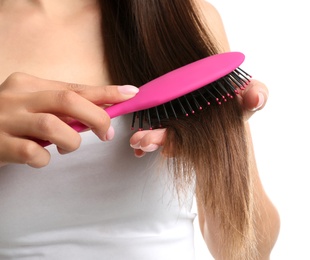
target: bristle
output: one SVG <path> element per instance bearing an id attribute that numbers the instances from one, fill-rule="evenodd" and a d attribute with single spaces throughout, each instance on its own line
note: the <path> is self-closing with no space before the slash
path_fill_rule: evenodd
<path id="1" fill-rule="evenodd" d="M 228 97 L 232 97 L 230 93 L 229 93 L 231 90 L 230 85 L 228 89 L 226 88 L 225 87 L 223 84 L 225 81 L 221 82 L 223 81 L 220 80 L 217 82 L 219 87 L 220 87 L 221 91 L 222 91 L 227 94 L 225 95 Z M 232 91 L 231 93 L 233 93 Z"/>
<path id="2" fill-rule="evenodd" d="M 239 67 L 226 76 L 219 79 L 188 94 L 162 105 L 142 111 L 133 113 L 132 124 L 132 129 L 134 129 L 136 118 L 139 118 L 139 130 L 144 130 L 144 121 L 149 125 L 149 129 L 162 128 L 162 121 L 167 120 L 174 120 L 184 116 L 189 116 L 189 113 L 194 113 L 206 108 L 214 103 L 220 105 L 224 102 L 226 102 L 230 99 L 239 94 L 239 90 L 244 90 L 247 85 L 249 84 L 251 76 Z"/>
<path id="3" fill-rule="evenodd" d="M 143 125 L 144 115 L 144 111 L 145 110 L 141 111 L 138 112 L 139 116 L 139 130 L 143 130 Z"/>
<path id="4" fill-rule="evenodd" d="M 228 86 L 232 94 L 233 95 L 237 93 L 236 91 L 237 91 L 235 87 L 232 83 L 231 80 L 227 79 L 227 77 L 224 77 L 223 80 L 226 84 L 226 86 Z"/>
<path id="5" fill-rule="evenodd" d="M 159 108 L 155 107 L 156 116 L 158 121 L 158 126 L 161 127 L 161 121 L 160 116 L 158 110 L 158 109 Z"/>
<path id="6" fill-rule="evenodd" d="M 187 97 L 187 95 L 185 95 L 184 98 L 185 102 L 187 105 L 187 106 L 191 113 L 195 113 L 195 112 L 190 103 Z"/>
<path id="7" fill-rule="evenodd" d="M 165 118 L 168 119 L 169 119 L 169 117 L 165 104 L 162 105 L 162 106 L 164 113 Z"/>
<path id="8" fill-rule="evenodd" d="M 203 94 L 199 88 L 197 91 L 199 93 L 199 97 L 203 99 L 206 103 L 208 106 L 212 104 L 206 99 L 206 98 Z"/>
<path id="9" fill-rule="evenodd" d="M 238 84 L 239 88 L 242 90 L 246 89 L 245 88 L 245 85 L 247 85 L 247 81 L 243 79 L 245 78 L 239 76 L 241 75 L 236 73 L 237 72 L 233 72 L 231 73 L 230 74 L 232 80 L 233 78 L 234 83 Z"/>
<path id="10" fill-rule="evenodd" d="M 180 108 L 183 115 L 188 116 L 188 114 L 185 109 L 184 106 L 183 107 L 181 100 L 180 102 L 180 98 L 177 99 L 177 100 Z"/>
<path id="11" fill-rule="evenodd" d="M 201 105 L 200 105 L 198 101 L 195 97 L 193 93 L 190 93 L 192 99 L 194 103 L 197 110 L 202 110 L 203 109 Z"/>
<path id="12" fill-rule="evenodd" d="M 173 105 L 171 101 L 169 103 L 171 111 L 175 119 L 178 119 L 178 117 Z"/>
<path id="13" fill-rule="evenodd" d="M 209 85 L 201 87 L 208 93 L 206 94 L 210 94 L 208 95 L 212 97 L 210 98 L 212 98 L 216 101 L 218 102 L 219 99 L 211 92 L 211 89 L 213 89 L 215 85 L 213 84 L 215 83 L 212 83 Z"/>
<path id="14" fill-rule="evenodd" d="M 219 81 L 218 83 L 217 81 L 217 87 L 214 87 L 214 89 L 220 97 L 220 98 L 217 99 L 219 100 L 221 99 L 226 102 L 227 101 L 225 95 L 224 95 L 220 92 L 219 87 L 221 86 Z"/>
<path id="15" fill-rule="evenodd" d="M 146 121 L 147 121 L 149 126 L 149 130 L 150 130 L 154 129 L 152 127 L 152 122 L 151 118 L 150 111 L 148 108 L 146 111 Z"/>
<path id="16" fill-rule="evenodd" d="M 236 71 L 240 73 L 239 74 L 243 76 L 248 82 L 248 83 L 251 81 L 248 79 L 253 77 L 242 69 L 241 68 L 237 68 Z"/>
<path id="17" fill-rule="evenodd" d="M 132 118 L 131 130 L 134 130 L 135 122 L 137 116 L 137 112 L 134 112 Z"/>

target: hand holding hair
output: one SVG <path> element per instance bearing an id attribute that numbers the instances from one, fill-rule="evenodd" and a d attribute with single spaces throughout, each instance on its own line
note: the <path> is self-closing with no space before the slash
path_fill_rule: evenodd
<path id="1" fill-rule="evenodd" d="M 256 112 L 262 109 L 263 109 L 266 104 L 268 97 L 269 93 L 268 89 L 265 84 L 257 80 L 255 80 L 251 79 L 251 82 L 250 82 L 245 90 L 240 92 L 240 95 L 236 96 L 239 97 L 243 106 L 244 110 L 244 115 L 245 121 L 249 120 L 252 115 Z"/>
<path id="2" fill-rule="evenodd" d="M 21 73 L 14 73 L 5 80 L 0 87 L 0 162 L 18 163 L 27 164 L 34 167 L 42 167 L 48 164 L 50 159 L 50 155 L 48 151 L 31 139 L 36 139 L 47 140 L 57 146 L 59 152 L 63 154 L 74 151 L 79 147 L 81 140 L 80 135 L 66 123 L 74 118 L 82 122 L 87 126 L 103 141 L 112 139 L 115 131 L 110 126 L 110 118 L 104 110 L 99 106 L 121 102 L 133 97 L 139 90 L 132 86 L 90 86 L 47 80 Z"/>
<path id="3" fill-rule="evenodd" d="M 237 96 L 242 104 L 244 111 L 244 120 L 246 121 L 259 110 L 263 109 L 267 102 L 268 96 L 268 89 L 265 84 L 257 80 L 252 79 L 245 90 L 240 91 L 240 95 Z M 156 150 L 163 145 L 165 137 L 165 129 L 157 129 L 153 130 L 149 130 L 139 131 L 134 134 L 133 135 L 130 140 L 130 146 L 134 149 L 134 153 L 136 157 L 140 158 L 144 156 L 146 152 L 152 152 Z"/>

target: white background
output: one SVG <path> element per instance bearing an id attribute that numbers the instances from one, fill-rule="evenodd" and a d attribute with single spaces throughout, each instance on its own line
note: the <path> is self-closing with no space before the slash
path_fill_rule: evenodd
<path id="1" fill-rule="evenodd" d="M 310 152 L 310 128 L 309 124 L 310 100 L 310 83 L 309 79 L 310 69 L 310 10 L 308 0 L 297 0 L 293 1 L 283 0 L 209 0 L 221 14 L 232 50 L 244 52 L 246 59 L 241 67 L 268 86 L 270 93 L 267 105 L 263 110 L 256 113 L 250 120 L 259 170 L 264 187 L 281 214 L 281 231 L 276 245 L 271 256 L 271 260 L 310 260 Z M 213 259 L 202 241 L 196 220 L 196 248 L 197 260 L 203 260 Z"/>

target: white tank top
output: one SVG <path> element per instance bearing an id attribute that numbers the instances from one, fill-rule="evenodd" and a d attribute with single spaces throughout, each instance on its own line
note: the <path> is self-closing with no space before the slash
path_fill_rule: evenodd
<path id="1" fill-rule="evenodd" d="M 187 194 L 187 198 L 179 201 L 175 191 L 171 177 L 164 166 L 158 163 L 158 154 L 152 153 L 140 159 L 135 158 L 129 144 L 129 139 L 133 132 L 129 130 L 130 122 L 130 117 L 123 117 L 112 120 L 117 134 L 112 142 L 102 142 L 91 132 L 82 133 L 83 142 L 79 150 L 67 155 L 59 155 L 53 145 L 48 147 L 52 155 L 51 165 L 41 169 L 36 169 L 23 165 L 10 165 L 0 168 L 0 259 L 47 260 L 103 260 L 107 259 L 112 260 L 164 260 L 168 259 L 189 260 L 194 259 L 193 236 L 193 221 L 195 214 L 191 212 L 193 194 Z"/>

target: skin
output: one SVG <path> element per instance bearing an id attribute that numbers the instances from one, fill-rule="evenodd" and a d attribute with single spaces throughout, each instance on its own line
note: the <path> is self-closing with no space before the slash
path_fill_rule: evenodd
<path id="1" fill-rule="evenodd" d="M 27 164 L 33 167 L 43 167 L 49 164 L 50 156 L 49 152 L 36 143 L 25 136 L 47 140 L 55 144 L 61 154 L 72 152 L 78 149 L 81 141 L 80 135 L 67 126 L 67 122 L 74 117 L 86 125 L 103 141 L 112 140 L 115 131 L 110 126 L 110 119 L 101 107 L 128 99 L 134 96 L 136 92 L 135 88 L 127 86 L 123 87 L 110 85 L 110 81 L 105 63 L 100 32 L 99 11 L 94 0 L 22 0 L 18 1 L 10 0 L 0 0 L 0 83 L 0 156 L 0 166 L 9 163 L 16 163 Z M 262 210 L 262 215 L 258 222 L 258 228 L 262 238 L 259 246 L 262 256 L 262 260 L 268 259 L 272 248 L 279 232 L 279 215 L 264 191 L 259 178 L 253 153 L 252 159 L 254 166 L 252 172 L 256 179 L 257 201 Z M 244 108 L 246 121 L 257 111 L 263 108 L 268 98 L 268 88 L 262 83 L 254 79 L 246 90 L 241 93 L 239 98 Z M 132 136 L 130 143 L 137 157 L 141 157 L 147 152 L 151 152 L 159 148 L 165 140 L 165 129 L 149 131 L 139 131 Z M 217 222 L 198 205 L 201 230 L 212 255 L 217 259 L 217 253 L 221 246 L 216 235 Z M 210 28 L 222 46 L 224 51 L 228 51 L 229 47 L 221 19 L 214 7 L 207 3 L 199 0 L 198 4 L 202 6 Z"/>

